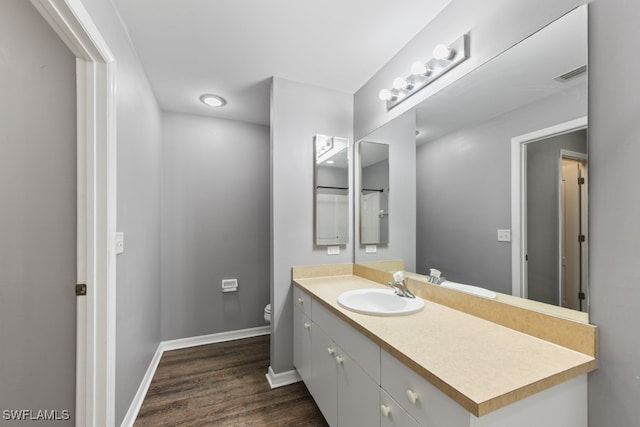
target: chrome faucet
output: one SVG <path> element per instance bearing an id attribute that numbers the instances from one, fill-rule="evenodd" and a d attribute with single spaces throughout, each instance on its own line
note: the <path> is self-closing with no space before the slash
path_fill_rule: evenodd
<path id="1" fill-rule="evenodd" d="M 403 273 L 400 271 L 398 271 L 393 274 L 394 281 L 386 283 L 388 284 L 386 285 L 393 288 L 396 295 L 407 298 L 415 298 L 415 295 L 407 288 L 406 283 L 406 279 L 403 278 Z"/>
<path id="2" fill-rule="evenodd" d="M 430 283 L 438 285 L 442 283 L 446 280 L 444 276 L 443 278 L 440 271 L 434 268 L 430 268 L 430 275 L 429 273 L 428 279 Z"/>

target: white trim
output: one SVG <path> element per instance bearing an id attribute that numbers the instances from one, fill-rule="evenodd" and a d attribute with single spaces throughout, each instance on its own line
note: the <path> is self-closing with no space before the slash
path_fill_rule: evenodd
<path id="1" fill-rule="evenodd" d="M 115 254 L 113 245 L 116 216 L 116 156 L 115 61 L 108 46 L 80 0 L 30 0 L 34 6 L 76 57 L 77 83 L 78 191 L 78 269 L 77 282 L 87 284 L 87 296 L 77 298 L 76 407 L 75 426 L 114 426 L 115 408 Z"/>
<path id="2" fill-rule="evenodd" d="M 150 386 L 164 351 L 162 347 L 162 343 L 160 343 L 149 365 L 140 385 L 124 418 L 121 424 L 121 427 L 132 427 L 134 424 L 138 414 L 144 401 L 144 399 Z"/>
<path id="3" fill-rule="evenodd" d="M 265 335 L 270 335 L 270 326 L 262 326 L 258 327 L 226 332 L 180 339 L 165 341 L 161 343 L 163 351 L 167 351 L 186 348 L 203 345 L 229 341 Z"/>
<path id="4" fill-rule="evenodd" d="M 277 374 L 273 371 L 271 366 L 268 367 L 268 372 L 265 376 L 269 384 L 271 389 L 277 388 L 302 381 L 296 369 Z"/>
<path id="5" fill-rule="evenodd" d="M 187 348 L 195 346 L 204 345 L 271 334 L 270 333 L 270 326 L 259 327 L 213 334 L 160 342 L 128 410 L 120 427 L 133 427 L 146 395 L 164 352 L 174 350 Z"/>
<path id="6" fill-rule="evenodd" d="M 526 171 L 526 151 L 523 147 L 532 142 L 586 128 L 588 124 L 587 116 L 512 138 L 511 143 L 511 219 L 512 241 L 512 295 L 526 298 L 527 294 L 526 283 L 526 265 L 525 261 L 526 239 L 526 230 L 521 226 L 526 223 L 526 193 L 524 175 Z"/>

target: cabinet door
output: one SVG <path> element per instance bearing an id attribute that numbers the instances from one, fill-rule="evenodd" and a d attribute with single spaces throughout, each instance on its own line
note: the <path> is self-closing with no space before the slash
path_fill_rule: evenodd
<path id="1" fill-rule="evenodd" d="M 311 332 L 311 386 L 310 391 L 316 403 L 329 425 L 334 427 L 337 426 L 337 406 L 338 402 L 337 391 L 337 364 L 335 358 L 337 354 L 337 347 L 333 341 L 318 327 L 312 323 Z"/>
<path id="2" fill-rule="evenodd" d="M 294 307 L 294 325 L 293 329 L 294 341 L 293 345 L 294 351 L 294 365 L 303 381 L 304 381 L 310 391 L 312 387 L 311 376 L 311 320 L 300 310 Z"/>
<path id="3" fill-rule="evenodd" d="M 419 423 L 414 419 L 392 398 L 380 387 L 380 413 L 381 411 L 380 424 L 381 427 L 419 427 Z"/>
<path id="4" fill-rule="evenodd" d="M 380 426 L 379 386 L 358 364 L 338 347 L 336 359 L 338 370 L 338 427 L 365 426 Z"/>

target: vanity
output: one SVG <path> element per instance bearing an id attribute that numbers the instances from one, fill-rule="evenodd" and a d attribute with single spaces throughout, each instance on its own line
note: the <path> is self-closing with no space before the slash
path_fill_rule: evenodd
<path id="1" fill-rule="evenodd" d="M 408 288 L 426 301 L 423 310 L 408 315 L 388 317 L 363 314 L 351 311 L 338 304 L 338 295 L 356 289 L 387 288 L 382 284 L 391 280 L 391 274 L 360 265 L 342 264 L 329 266 L 295 267 L 293 273 L 294 365 L 330 426 L 340 426 L 518 427 L 541 426 L 575 427 L 587 425 L 587 373 L 597 369 L 595 354 L 596 330 L 595 326 L 533 311 L 526 309 L 408 279 Z"/>

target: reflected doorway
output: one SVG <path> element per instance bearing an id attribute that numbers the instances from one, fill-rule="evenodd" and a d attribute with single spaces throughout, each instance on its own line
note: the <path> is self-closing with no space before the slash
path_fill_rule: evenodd
<path id="1" fill-rule="evenodd" d="M 536 140 L 523 145 L 524 164 L 526 171 L 523 175 L 524 181 L 525 220 L 523 226 L 524 241 L 526 290 L 528 298 L 547 303 L 582 311 L 586 311 L 586 277 L 586 242 L 587 186 L 586 181 L 587 159 L 587 141 L 586 128 Z"/>

